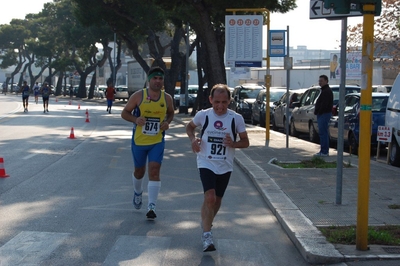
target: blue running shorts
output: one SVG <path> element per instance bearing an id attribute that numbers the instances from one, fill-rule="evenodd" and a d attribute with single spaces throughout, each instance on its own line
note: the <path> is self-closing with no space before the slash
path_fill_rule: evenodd
<path id="1" fill-rule="evenodd" d="M 133 138 L 132 139 L 131 147 L 132 155 L 135 167 L 138 168 L 145 167 L 147 158 L 149 162 L 156 162 L 160 164 L 161 166 L 162 162 L 164 153 L 165 143 L 164 139 L 162 142 L 156 144 L 148 145 L 136 145 Z"/>

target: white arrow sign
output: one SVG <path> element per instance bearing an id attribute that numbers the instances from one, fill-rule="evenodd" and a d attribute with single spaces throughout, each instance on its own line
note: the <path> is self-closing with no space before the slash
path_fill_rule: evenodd
<path id="1" fill-rule="evenodd" d="M 332 9 L 325 9 L 324 6 L 324 1 L 322 0 L 311 0 L 310 3 L 310 19 L 316 19 L 323 18 L 332 19 L 345 17 L 354 16 L 362 16 L 362 13 L 358 10 L 354 11 L 350 11 L 350 13 L 348 14 L 335 14 L 334 10 Z M 353 10 L 357 9 L 357 7 L 354 3 L 350 8 L 352 10 L 353 8 Z"/>

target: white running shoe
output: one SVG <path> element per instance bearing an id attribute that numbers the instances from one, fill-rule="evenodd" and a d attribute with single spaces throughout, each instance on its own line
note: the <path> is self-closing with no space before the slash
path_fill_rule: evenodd
<path id="1" fill-rule="evenodd" d="M 205 232 L 204 234 L 203 232 L 202 238 L 203 248 L 203 252 L 215 251 L 216 249 L 213 242 L 213 237 L 211 232 Z"/>
<path id="2" fill-rule="evenodd" d="M 134 191 L 133 204 L 136 210 L 137 209 L 141 209 L 142 205 L 142 192 L 138 194 L 135 192 Z"/>

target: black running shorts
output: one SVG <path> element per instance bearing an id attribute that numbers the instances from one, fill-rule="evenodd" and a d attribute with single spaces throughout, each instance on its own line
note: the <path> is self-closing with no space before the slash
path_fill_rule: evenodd
<path id="1" fill-rule="evenodd" d="M 217 196 L 222 198 L 228 185 L 231 174 L 231 172 L 228 172 L 220 175 L 216 174 L 212 171 L 210 169 L 204 168 L 199 168 L 200 177 L 202 182 L 204 192 L 205 192 L 211 189 L 215 189 L 216 193 L 216 197 Z"/>

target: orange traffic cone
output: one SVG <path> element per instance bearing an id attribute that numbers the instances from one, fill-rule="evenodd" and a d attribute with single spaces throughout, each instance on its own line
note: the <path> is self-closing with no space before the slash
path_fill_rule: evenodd
<path id="1" fill-rule="evenodd" d="M 4 166 L 4 161 L 2 157 L 0 157 L 0 178 L 5 178 L 10 176 L 6 174 Z"/>
<path id="2" fill-rule="evenodd" d="M 78 109 L 80 109 L 80 104 L 78 104 Z"/>
<path id="3" fill-rule="evenodd" d="M 87 111 L 86 116 L 86 121 L 84 122 L 90 122 L 89 119 L 89 113 Z"/>
<path id="4" fill-rule="evenodd" d="M 71 127 L 70 136 L 67 138 L 74 139 L 75 139 L 74 133 L 74 129 L 75 128 Z"/>
<path id="5" fill-rule="evenodd" d="M 86 109 L 86 115 L 88 115 L 88 109 Z"/>

